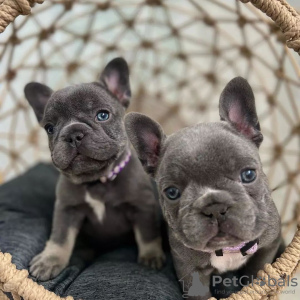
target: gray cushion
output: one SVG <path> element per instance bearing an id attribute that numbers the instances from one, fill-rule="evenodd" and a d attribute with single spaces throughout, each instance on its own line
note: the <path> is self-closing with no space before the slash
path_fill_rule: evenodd
<path id="1" fill-rule="evenodd" d="M 71 295 L 77 299 L 81 298 L 85 300 L 114 299 L 154 299 L 169 300 L 183 299 L 180 290 L 174 271 L 170 255 L 168 254 L 167 265 L 160 271 L 151 270 L 136 263 L 137 257 L 137 248 L 133 245 L 122 247 L 101 255 L 88 266 L 77 248 L 73 255 L 69 266 L 56 278 L 41 284 L 61 296 Z M 0 251 L 11 253 L 13 257 L 13 263 L 20 269 L 28 268 L 29 261 L 42 250 L 50 234 L 53 209 L 55 197 L 55 187 L 58 175 L 57 171 L 52 166 L 45 164 L 39 164 L 21 176 L 5 184 L 0 187 Z"/>

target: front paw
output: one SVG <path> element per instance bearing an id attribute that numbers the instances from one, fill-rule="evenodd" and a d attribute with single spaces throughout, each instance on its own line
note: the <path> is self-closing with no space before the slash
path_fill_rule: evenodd
<path id="1" fill-rule="evenodd" d="M 157 269 L 158 270 L 162 268 L 164 264 L 165 260 L 165 256 L 163 252 L 162 251 L 160 252 L 153 252 L 145 253 L 139 256 L 138 262 L 144 265 L 153 269 Z"/>
<path id="2" fill-rule="evenodd" d="M 148 243 L 139 243 L 139 257 L 138 262 L 148 267 L 155 269 L 160 269 L 162 268 L 165 261 L 165 255 L 162 248 L 161 238 L 160 237 Z M 139 242 L 142 239 L 138 239 Z"/>
<path id="3" fill-rule="evenodd" d="M 56 255 L 47 253 L 47 251 L 44 251 L 38 255 L 34 257 L 30 263 L 30 269 L 29 267 L 30 274 L 38 280 L 41 281 L 46 281 L 55 277 L 67 266 L 68 262 L 61 257 L 57 256 Z"/>

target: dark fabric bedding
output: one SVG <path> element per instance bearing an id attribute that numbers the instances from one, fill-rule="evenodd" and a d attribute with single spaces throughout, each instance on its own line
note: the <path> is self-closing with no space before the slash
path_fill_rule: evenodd
<path id="1" fill-rule="evenodd" d="M 174 271 L 169 253 L 166 266 L 160 271 L 151 270 L 136 263 L 137 259 L 137 250 L 134 245 L 121 247 L 100 255 L 92 263 L 87 264 L 81 251 L 83 241 L 74 252 L 69 266 L 55 279 L 40 283 L 60 296 L 72 295 L 75 299 L 91 300 L 110 299 L 148 299 L 169 300 L 183 299 Z M 11 254 L 18 269 L 27 269 L 31 259 L 42 250 L 50 234 L 55 194 L 55 189 L 58 173 L 51 165 L 39 164 L 28 171 L 23 175 L 5 184 L 0 187 L 0 250 Z"/>

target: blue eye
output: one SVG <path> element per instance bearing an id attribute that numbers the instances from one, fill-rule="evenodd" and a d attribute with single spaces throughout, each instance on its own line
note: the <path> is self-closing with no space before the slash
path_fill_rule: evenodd
<path id="1" fill-rule="evenodd" d="M 97 116 L 97 120 L 100 121 L 105 121 L 109 119 L 109 112 L 105 110 L 102 110 L 98 112 Z"/>
<path id="2" fill-rule="evenodd" d="M 166 189 L 165 190 L 164 192 L 168 199 L 172 200 L 176 200 L 176 199 L 180 198 L 181 195 L 179 189 L 178 189 L 174 187 L 170 187 Z"/>
<path id="3" fill-rule="evenodd" d="M 50 124 L 46 124 L 48 125 L 44 125 L 46 126 L 44 127 L 46 131 L 49 135 L 52 135 L 54 132 L 54 126 Z"/>
<path id="4" fill-rule="evenodd" d="M 247 169 L 241 172 L 241 181 L 244 183 L 248 183 L 253 182 L 256 178 L 256 171 L 252 169 Z"/>

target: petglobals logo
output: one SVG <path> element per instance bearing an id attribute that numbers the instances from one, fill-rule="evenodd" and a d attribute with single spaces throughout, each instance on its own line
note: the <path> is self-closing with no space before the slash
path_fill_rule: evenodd
<path id="1" fill-rule="evenodd" d="M 199 272 L 193 272 L 178 280 L 181 284 L 183 292 L 183 298 L 187 298 L 201 296 L 209 295 L 210 289 L 211 288 L 212 293 L 216 295 L 220 294 L 228 296 L 232 293 L 232 287 L 238 288 L 235 290 L 239 290 L 245 286 L 250 285 L 258 284 L 261 286 L 267 285 L 271 287 L 275 286 L 282 287 L 297 287 L 298 285 L 297 279 L 289 276 L 284 276 L 277 278 L 273 278 L 269 276 L 262 278 L 251 276 L 243 276 L 239 277 L 235 276 L 229 277 L 231 278 L 218 275 L 212 275 L 211 286 L 200 281 Z M 288 294 L 295 294 L 295 289 L 286 289 L 280 293 Z"/>
<path id="2" fill-rule="evenodd" d="M 260 285 L 261 286 L 267 285 L 271 287 L 274 286 L 285 287 L 283 286 L 290 287 L 294 287 L 298 286 L 297 279 L 298 278 L 293 278 L 289 276 L 285 277 L 285 276 L 277 278 L 273 278 L 270 276 L 261 278 L 252 276 L 253 277 L 246 276 L 226 278 L 216 275 L 214 275 L 212 279 L 212 286 L 214 287 L 222 283 L 223 286 L 228 287 L 232 286 L 236 287 L 240 286 L 243 287 L 249 285 L 249 284 L 253 286 L 256 283 Z"/>

